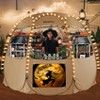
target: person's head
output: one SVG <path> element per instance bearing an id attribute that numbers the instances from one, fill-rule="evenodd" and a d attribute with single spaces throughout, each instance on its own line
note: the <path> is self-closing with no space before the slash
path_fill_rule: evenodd
<path id="1" fill-rule="evenodd" d="M 57 36 L 57 31 L 52 29 L 49 29 L 43 32 L 43 34 L 44 36 L 50 39 L 58 37 Z"/>
<path id="2" fill-rule="evenodd" d="M 51 39 L 53 38 L 53 33 L 50 31 L 48 31 L 47 36 L 50 40 Z"/>

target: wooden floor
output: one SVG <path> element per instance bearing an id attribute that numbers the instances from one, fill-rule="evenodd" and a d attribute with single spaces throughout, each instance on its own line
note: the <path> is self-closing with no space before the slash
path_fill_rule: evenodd
<path id="1" fill-rule="evenodd" d="M 6 87 L 2 84 L 3 75 L 0 75 L 0 100 L 100 100 L 100 69 L 97 74 L 97 79 L 96 77 L 97 83 L 97 84 L 89 89 L 89 90 L 77 93 L 77 94 L 68 95 L 64 96 L 46 96 L 32 95 L 28 95 L 15 91 L 12 90 Z"/>

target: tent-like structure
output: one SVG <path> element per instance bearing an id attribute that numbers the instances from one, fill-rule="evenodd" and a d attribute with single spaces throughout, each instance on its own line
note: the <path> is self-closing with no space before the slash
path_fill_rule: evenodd
<path id="1" fill-rule="evenodd" d="M 96 44 L 91 34 L 91 32 L 88 28 L 88 26 L 83 26 L 80 20 L 77 18 L 60 13 L 50 12 L 45 12 L 47 13 L 30 14 L 30 13 L 24 18 L 14 25 L 14 26 L 9 33 L 6 41 L 4 50 L 4 54 L 2 57 L 2 66 L 4 66 L 4 79 L 3 83 L 4 85 L 9 87 L 14 90 L 15 90 L 29 94 L 53 95 L 63 95 L 76 93 L 76 92 L 89 89 L 92 86 L 97 82 L 95 80 L 98 61 L 98 54 Z M 33 49 L 32 44 L 33 38 L 32 40 L 33 35 L 37 32 L 41 33 L 47 29 L 51 27 L 57 31 L 58 32 L 58 36 L 67 41 L 68 47 L 66 47 L 69 51 L 69 55 L 67 58 L 63 59 L 47 59 L 49 60 L 43 59 L 35 59 L 30 56 L 34 47 Z M 87 32 L 88 32 L 88 39 L 89 43 L 91 43 L 93 51 L 93 54 L 86 58 L 75 58 L 74 55 L 72 43 L 70 33 L 84 30 Z M 12 40 L 16 34 L 14 34 L 18 31 L 24 32 L 28 33 L 27 38 L 28 36 L 28 41 L 25 47 L 25 56 L 11 56 L 12 51 L 14 51 L 18 52 L 22 50 L 23 52 L 23 46 L 12 47 Z M 22 37 L 19 38 L 15 40 L 19 40 L 15 43 L 20 43 L 23 39 Z M 52 80 L 53 81 L 48 82 L 48 80 Z M 22 27 L 19 26 L 24 26 Z"/>

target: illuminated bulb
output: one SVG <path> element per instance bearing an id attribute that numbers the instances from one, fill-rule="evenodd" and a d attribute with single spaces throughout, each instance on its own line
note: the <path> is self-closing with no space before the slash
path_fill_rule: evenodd
<path id="1" fill-rule="evenodd" d="M 69 41 L 70 44 L 72 44 L 72 41 Z"/>
<path id="2" fill-rule="evenodd" d="M 5 52 L 7 49 L 8 48 L 4 48 Z"/>
<path id="3" fill-rule="evenodd" d="M 28 43 L 29 46 L 31 46 L 31 43 Z"/>
<path id="4" fill-rule="evenodd" d="M 87 31 L 89 31 L 89 28 L 86 28 Z"/>
<path id="5" fill-rule="evenodd" d="M 34 26 L 35 24 L 36 23 L 31 24 Z"/>
<path id="6" fill-rule="evenodd" d="M 71 37 L 69 34 L 68 38 L 70 39 Z"/>
<path id="7" fill-rule="evenodd" d="M 30 37 L 34 34 L 30 34 L 29 40 L 32 40 L 32 37 Z"/>
<path id="8" fill-rule="evenodd" d="M 72 15 L 73 19 L 75 16 L 76 15 Z"/>
<path id="9" fill-rule="evenodd" d="M 28 63 L 30 62 L 29 58 L 25 61 Z"/>
<path id="10" fill-rule="evenodd" d="M 40 14 L 38 17 L 41 18 Z"/>
<path id="11" fill-rule="evenodd" d="M 82 22 L 81 18 L 79 21 L 80 22 Z"/>
<path id="12" fill-rule="evenodd" d="M 67 18 L 68 17 L 65 17 L 65 21 Z"/>
<path id="13" fill-rule="evenodd" d="M 28 16 L 32 17 L 32 14 L 31 14 Z"/>
<path id="14" fill-rule="evenodd" d="M 72 58 L 72 62 L 75 62 L 74 58 L 73 60 Z"/>
<path id="15" fill-rule="evenodd" d="M 44 16 L 45 16 L 45 14 L 41 14 Z"/>
<path id="16" fill-rule="evenodd" d="M 96 60 L 99 60 L 99 57 L 96 57 Z"/>
<path id="17" fill-rule="evenodd" d="M 88 28 L 88 26 L 86 25 L 83 27 Z"/>
<path id="18" fill-rule="evenodd" d="M 28 55 L 26 55 L 27 60 L 31 57 Z M 29 53 L 31 52 L 26 52 Z M 28 51 L 28 50 L 27 49 L 27 51 Z"/>
<path id="19" fill-rule="evenodd" d="M 98 50 L 95 50 L 95 53 L 98 53 Z"/>
<path id="20" fill-rule="evenodd" d="M 14 25 L 14 28 L 16 28 L 16 25 Z"/>
<path id="21" fill-rule="evenodd" d="M 11 29 L 12 33 L 14 30 L 15 29 Z"/>
<path id="22" fill-rule="evenodd" d="M 26 55 L 26 62 L 29 62 L 30 60 L 29 56 Z"/>
<path id="23" fill-rule="evenodd" d="M 71 17 L 69 14 L 68 17 Z"/>
<path id="24" fill-rule="evenodd" d="M 31 33 L 30 36 L 33 36 L 33 33 Z"/>
<path id="25" fill-rule="evenodd" d="M 10 32 L 9 35 L 12 36 L 12 32 Z"/>
<path id="26" fill-rule="evenodd" d="M 74 54 L 72 50 L 71 52 L 72 56 Z"/>
<path id="27" fill-rule="evenodd" d="M 48 11 L 46 14 L 49 15 Z"/>
<path id="28" fill-rule="evenodd" d="M 30 55 L 27 55 L 26 53 L 26 59 L 29 60 L 30 56 Z M 30 52 L 26 52 L 29 53 L 30 54 Z"/>
<path id="29" fill-rule="evenodd" d="M 93 35 L 90 35 L 91 38 L 93 38 Z"/>
<path id="30" fill-rule="evenodd" d="M 5 59 L 5 56 L 0 57 L 3 59 Z"/>
<path id="31" fill-rule="evenodd" d="M 34 22 L 37 20 L 32 20 Z"/>
<path id="32" fill-rule="evenodd" d="M 30 56 L 28 54 L 27 56 L 27 60 L 29 60 Z M 29 53 L 29 52 L 28 51 L 28 53 Z"/>
<path id="33" fill-rule="evenodd" d="M 100 64 L 97 64 L 97 67 L 100 66 Z"/>
<path id="34" fill-rule="evenodd" d="M 31 42 L 33 41 L 29 39 L 29 42 Z"/>
<path id="35" fill-rule="evenodd" d="M 63 18 L 62 16 L 61 20 L 65 19 Z"/>
<path id="36" fill-rule="evenodd" d="M 6 42 L 7 43 L 9 43 L 11 41 L 7 39 Z"/>
<path id="37" fill-rule="evenodd" d="M 18 23 L 14 24 L 17 25 L 18 25 Z"/>
<path id="38" fill-rule="evenodd" d="M 2 66 L 0 69 L 3 70 L 5 69 L 3 68 Z"/>
<path id="39" fill-rule="evenodd" d="M 82 25 L 86 25 L 86 21 L 82 21 Z"/>
<path id="40" fill-rule="evenodd" d="M 55 16 L 56 16 L 55 12 L 54 15 Z"/>
<path id="41" fill-rule="evenodd" d="M 97 61 L 95 62 L 100 63 L 100 61 Z"/>
<path id="42" fill-rule="evenodd" d="M 73 61 L 72 65 L 75 66 L 75 63 Z"/>
<path id="43" fill-rule="evenodd" d="M 73 74 L 75 74 L 75 71 L 73 71 Z"/>
<path id="44" fill-rule="evenodd" d="M 29 49 L 31 49 L 30 45 L 28 48 Z"/>
<path id="45" fill-rule="evenodd" d="M 99 54 L 95 54 L 95 56 L 99 56 Z"/>
<path id="46" fill-rule="evenodd" d="M 5 59 L 5 56 L 2 56 L 2 59 Z"/>
<path id="47" fill-rule="evenodd" d="M 91 31 L 88 31 L 89 34 L 91 34 Z"/>
<path id="48" fill-rule="evenodd" d="M 2 59 L 3 63 L 5 60 L 6 59 Z"/>
<path id="49" fill-rule="evenodd" d="M 0 65 L 4 66 L 4 63 L 3 63 Z"/>
<path id="50" fill-rule="evenodd" d="M 35 19 L 36 20 L 38 20 L 37 16 Z"/>
<path id="51" fill-rule="evenodd" d="M 30 32 L 34 32 L 33 29 L 35 29 L 35 26 L 32 26 L 32 31 Z"/>
<path id="52" fill-rule="evenodd" d="M 97 67 L 98 71 L 100 68 L 100 67 Z"/>
<path id="53" fill-rule="evenodd" d="M 68 22 L 64 21 L 64 25 L 65 24 Z"/>
<path id="54" fill-rule="evenodd" d="M 74 78 L 77 76 L 73 75 L 73 79 Z"/>
<path id="55" fill-rule="evenodd" d="M 93 48 L 97 50 L 99 48 L 95 47 Z"/>
<path id="56" fill-rule="evenodd" d="M 25 68 L 28 68 L 29 64 L 28 62 L 26 65 L 27 67 Z"/>
<path id="57" fill-rule="evenodd" d="M 5 54 L 6 52 L 4 49 L 3 53 Z"/>
<path id="58" fill-rule="evenodd" d="M 26 70 L 29 70 L 29 68 L 30 67 L 26 67 Z M 29 64 L 27 65 L 29 66 Z"/>
<path id="59" fill-rule="evenodd" d="M 12 37 L 7 37 L 7 39 L 10 39 Z"/>
<path id="60" fill-rule="evenodd" d="M 90 40 L 92 40 L 94 43 L 95 39 L 94 38 Z"/>
<path id="61" fill-rule="evenodd" d="M 34 17 L 31 18 L 34 19 Z"/>
<path id="62" fill-rule="evenodd" d="M 74 55 L 71 55 L 72 58 L 74 58 Z"/>
<path id="63" fill-rule="evenodd" d="M 71 46 L 68 48 L 72 49 L 74 47 Z"/>
<path id="64" fill-rule="evenodd" d="M 77 68 L 73 67 L 73 71 L 74 70 Z"/>
<path id="65" fill-rule="evenodd" d="M 96 45 L 95 41 L 93 44 L 94 45 Z"/>
<path id="66" fill-rule="evenodd" d="M 80 17 L 76 17 L 77 21 L 79 18 Z"/>
<path id="67" fill-rule="evenodd" d="M 8 35 L 11 37 L 12 35 L 11 31 Z"/>
<path id="68" fill-rule="evenodd" d="M 60 18 L 60 15 L 58 15 L 58 18 Z"/>
<path id="69" fill-rule="evenodd" d="M 35 31 L 31 30 L 31 34 L 32 33 Z M 32 26 L 32 28 L 33 28 L 33 27 Z"/>
<path id="70" fill-rule="evenodd" d="M 28 71 L 26 71 L 26 74 L 28 74 Z"/>
<path id="71" fill-rule="evenodd" d="M 28 48 L 27 52 L 29 53 L 30 51 Z"/>

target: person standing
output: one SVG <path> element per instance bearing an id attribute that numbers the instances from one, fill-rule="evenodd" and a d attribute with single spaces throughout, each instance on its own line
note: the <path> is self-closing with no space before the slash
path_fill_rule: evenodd
<path id="1" fill-rule="evenodd" d="M 55 39 L 57 36 L 57 32 L 55 30 L 49 29 L 45 31 L 44 30 L 43 34 L 45 38 L 42 44 L 42 52 L 48 55 L 49 54 L 51 54 L 52 55 L 57 53 L 58 51 L 58 43 L 56 39 Z"/>

